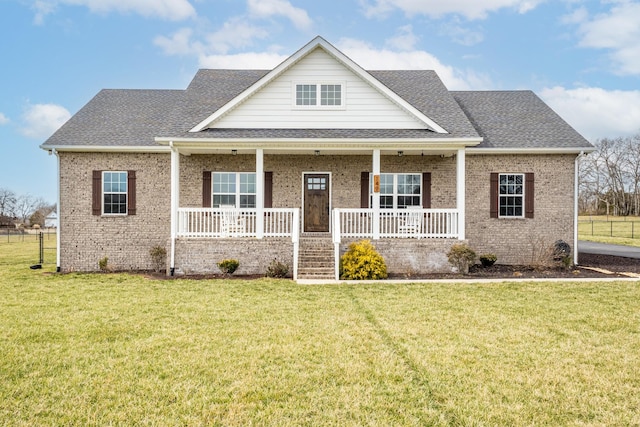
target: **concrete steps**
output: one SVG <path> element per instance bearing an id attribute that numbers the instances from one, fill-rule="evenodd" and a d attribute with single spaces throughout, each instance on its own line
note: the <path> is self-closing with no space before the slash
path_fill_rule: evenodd
<path id="1" fill-rule="evenodd" d="M 334 266 L 334 247 L 330 236 L 324 237 L 307 237 L 301 236 L 299 244 L 298 273 L 298 279 L 312 279 L 317 280 L 326 279 L 331 280 L 335 279 Z"/>

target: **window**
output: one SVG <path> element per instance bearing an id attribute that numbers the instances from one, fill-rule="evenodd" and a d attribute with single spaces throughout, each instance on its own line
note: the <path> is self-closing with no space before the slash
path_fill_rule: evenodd
<path id="1" fill-rule="evenodd" d="M 255 173 L 215 172 L 214 172 L 212 174 L 212 207 L 229 206 L 233 206 L 237 208 L 256 208 L 256 177 Z"/>
<path id="2" fill-rule="evenodd" d="M 102 175 L 103 198 L 102 199 L 102 213 L 106 215 L 123 215 L 127 214 L 127 197 L 128 193 L 127 186 L 128 181 L 127 172 L 112 172 L 104 171 Z"/>
<path id="3" fill-rule="evenodd" d="M 499 174 L 499 217 L 523 217 L 524 209 L 524 174 Z"/>
<path id="4" fill-rule="evenodd" d="M 380 174 L 380 207 L 389 209 L 396 208 L 405 208 L 409 206 L 421 206 L 421 188 L 422 174 Z M 368 190 L 373 198 L 373 181 L 371 177 L 370 182 L 370 190 Z"/>
<path id="5" fill-rule="evenodd" d="M 342 84 L 296 84 L 295 89 L 295 106 L 310 106 L 333 107 L 341 107 L 343 104 Z M 318 92 L 320 96 L 318 99 Z"/>

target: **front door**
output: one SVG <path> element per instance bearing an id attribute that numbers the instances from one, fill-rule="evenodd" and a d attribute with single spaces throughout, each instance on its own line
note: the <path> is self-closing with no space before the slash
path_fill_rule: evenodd
<path id="1" fill-rule="evenodd" d="M 330 210 L 330 175 L 325 173 L 304 174 L 304 232 L 329 232 Z"/>

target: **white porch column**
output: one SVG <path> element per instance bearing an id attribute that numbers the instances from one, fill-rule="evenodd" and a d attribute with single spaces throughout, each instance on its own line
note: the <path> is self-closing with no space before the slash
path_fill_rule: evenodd
<path id="1" fill-rule="evenodd" d="M 256 149 L 256 237 L 261 240 L 264 236 L 264 177 L 263 154 L 263 149 Z"/>
<path id="2" fill-rule="evenodd" d="M 465 182 L 466 178 L 465 165 L 465 159 L 466 153 L 464 148 L 457 150 L 457 171 L 456 202 L 456 206 L 458 213 L 458 240 L 465 240 L 465 214 L 466 208 L 465 193 L 466 189 Z"/>
<path id="3" fill-rule="evenodd" d="M 379 186 L 377 189 L 374 184 L 374 190 L 372 199 L 372 208 L 373 212 L 372 225 L 373 239 L 376 240 L 380 238 L 380 199 Z M 373 179 L 375 183 L 376 177 L 377 177 L 379 183 L 380 175 L 380 149 L 373 149 Z"/>
<path id="4" fill-rule="evenodd" d="M 175 243 L 177 234 L 178 224 L 179 191 L 179 168 L 180 162 L 178 149 L 173 146 L 173 142 L 170 142 L 171 152 L 171 215 L 170 219 L 171 223 L 171 238 L 170 261 L 170 274 L 173 275 L 175 271 Z"/>

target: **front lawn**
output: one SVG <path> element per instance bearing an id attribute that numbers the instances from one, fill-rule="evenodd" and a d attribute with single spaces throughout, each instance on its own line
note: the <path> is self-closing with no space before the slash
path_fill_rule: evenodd
<path id="1" fill-rule="evenodd" d="M 596 283 L 554 283 L 361 285 L 303 286 L 281 280 L 152 280 L 129 274 L 53 274 L 54 267 L 48 263 L 43 271 L 28 269 L 37 259 L 36 243 L 0 243 L 0 425 L 382 425 L 640 425 L 640 285 L 636 282 Z"/>

